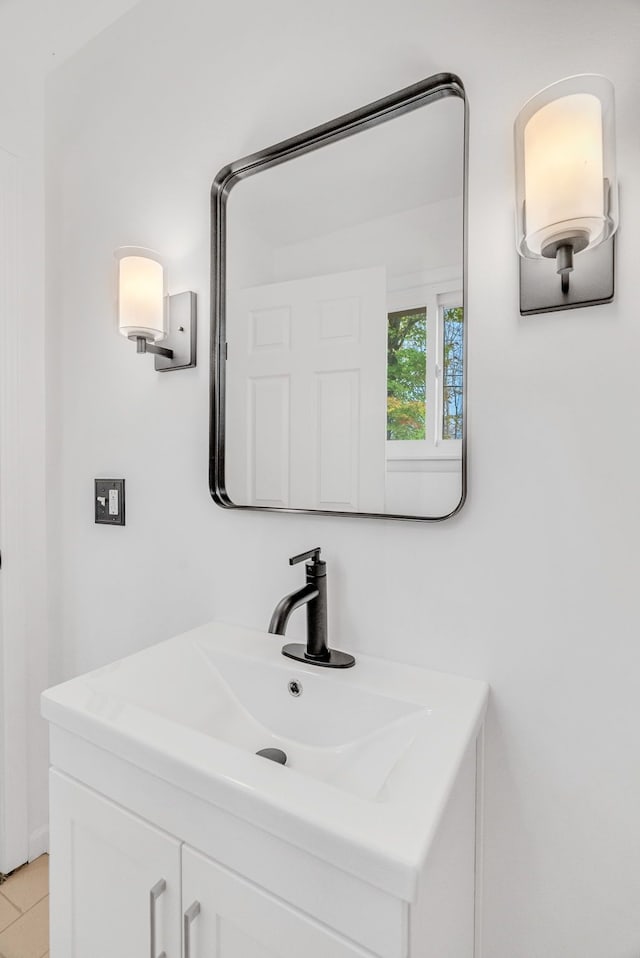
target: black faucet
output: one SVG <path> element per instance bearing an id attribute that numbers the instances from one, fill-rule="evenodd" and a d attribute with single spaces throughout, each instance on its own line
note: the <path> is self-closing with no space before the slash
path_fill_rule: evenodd
<path id="1" fill-rule="evenodd" d="M 307 663 L 330 668 L 347 668 L 355 665 L 355 659 L 351 654 L 327 648 L 327 588 L 326 563 L 320 559 L 320 547 L 290 558 L 288 563 L 292 565 L 307 559 L 311 560 L 306 566 L 306 585 L 286 596 L 278 604 L 273 613 L 268 631 L 273 634 L 284 635 L 290 617 L 294 610 L 306 603 L 307 607 L 307 646 L 293 642 L 282 647 L 282 655 Z"/>

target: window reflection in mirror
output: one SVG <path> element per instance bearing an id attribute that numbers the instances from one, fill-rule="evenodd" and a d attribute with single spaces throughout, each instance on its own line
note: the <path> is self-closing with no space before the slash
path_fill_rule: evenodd
<path id="1" fill-rule="evenodd" d="M 435 316 L 428 316 L 426 305 L 388 314 L 387 381 L 387 440 L 410 442 L 427 439 L 426 426 L 428 405 L 442 410 L 442 418 L 435 420 L 439 430 L 434 436 L 434 445 L 447 440 L 458 440 L 462 438 L 463 422 L 464 308 L 460 305 L 439 305 Z M 435 366 L 429 366 L 435 373 L 432 379 L 428 376 L 427 341 L 433 342 L 438 354 Z"/>

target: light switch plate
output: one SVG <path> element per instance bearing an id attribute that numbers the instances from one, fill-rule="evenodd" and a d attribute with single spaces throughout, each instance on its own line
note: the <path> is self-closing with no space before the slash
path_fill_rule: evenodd
<path id="1" fill-rule="evenodd" d="M 95 524 L 125 525 L 125 479 L 94 479 Z"/>

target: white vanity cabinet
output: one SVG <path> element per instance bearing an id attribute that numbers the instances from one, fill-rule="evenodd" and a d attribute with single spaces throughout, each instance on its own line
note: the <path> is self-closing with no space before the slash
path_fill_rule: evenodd
<path id="1" fill-rule="evenodd" d="M 475 806 L 475 748 L 469 750 L 413 902 L 405 901 L 347 873 L 196 799 L 60 730 L 52 730 L 53 754 L 61 763 L 50 771 L 50 958 L 190 958 L 445 958 L 472 958 L 474 951 Z"/>
<path id="2" fill-rule="evenodd" d="M 191 958 L 367 958 L 372 955 L 286 903 L 76 781 L 53 769 L 50 775 L 51 827 L 50 956 L 56 958 Z"/>
<path id="3" fill-rule="evenodd" d="M 183 902 L 185 910 L 184 958 L 303 958 L 364 958 L 371 955 L 297 910 L 185 845 L 183 851 Z"/>
<path id="4" fill-rule="evenodd" d="M 181 877 L 181 846 L 180 842 L 68 777 L 52 770 L 50 774 L 50 955 L 55 958 L 148 958 L 153 940 L 157 957 L 165 950 L 168 958 L 180 955 Z"/>

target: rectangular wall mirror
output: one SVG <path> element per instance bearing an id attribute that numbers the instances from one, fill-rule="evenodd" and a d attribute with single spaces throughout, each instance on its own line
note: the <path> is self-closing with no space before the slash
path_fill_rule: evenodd
<path id="1" fill-rule="evenodd" d="M 214 501 L 226 507 L 437 520 L 457 513 L 465 499 L 465 367 L 467 322 L 465 295 L 466 99 L 461 81 L 452 74 L 439 74 L 354 112 L 224 167 L 212 188 L 212 344 L 210 484 Z"/>

